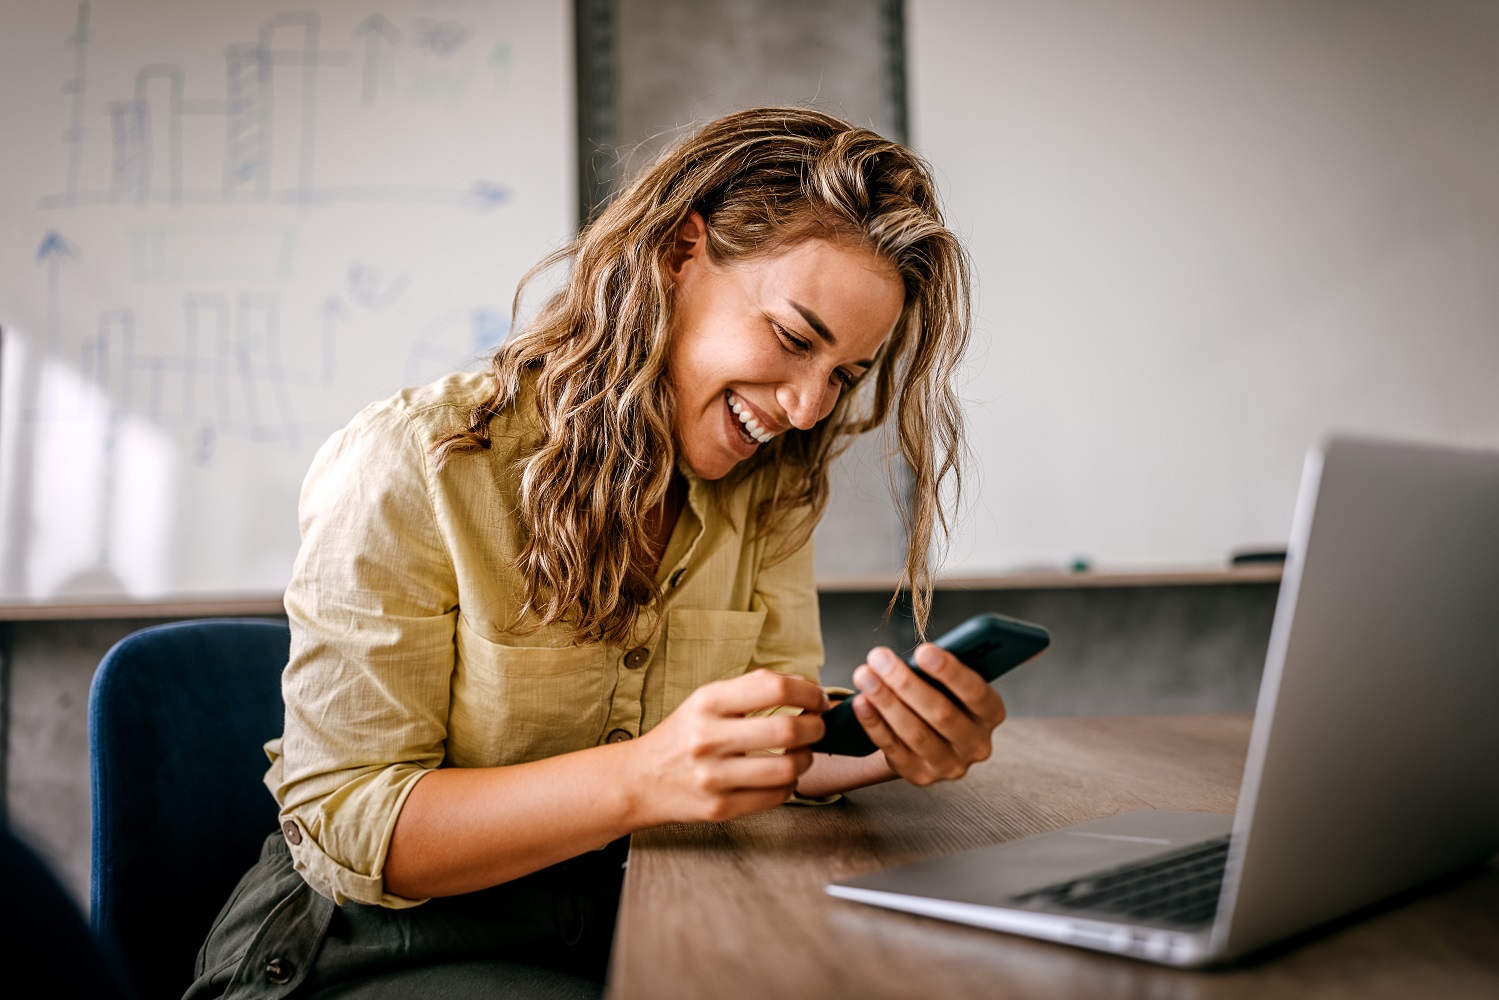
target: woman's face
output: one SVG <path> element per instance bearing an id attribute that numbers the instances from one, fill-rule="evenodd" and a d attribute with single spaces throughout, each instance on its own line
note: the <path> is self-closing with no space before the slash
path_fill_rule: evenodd
<path id="1" fill-rule="evenodd" d="M 695 212 L 682 226 L 671 265 L 676 297 L 669 357 L 671 386 L 676 396 L 676 445 L 690 468 L 704 479 L 719 479 L 777 435 L 793 428 L 808 429 L 827 416 L 838 399 L 869 367 L 901 315 L 905 289 L 892 264 L 868 250 L 811 238 L 763 259 L 723 267 L 707 259 L 704 220 Z"/>

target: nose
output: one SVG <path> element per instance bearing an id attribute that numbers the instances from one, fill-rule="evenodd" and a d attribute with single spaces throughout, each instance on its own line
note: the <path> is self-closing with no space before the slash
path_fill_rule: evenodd
<path id="1" fill-rule="evenodd" d="M 791 424 L 798 429 L 805 430 L 810 429 L 831 410 L 834 400 L 826 382 L 815 373 L 781 383 L 776 392 L 776 398 Z"/>

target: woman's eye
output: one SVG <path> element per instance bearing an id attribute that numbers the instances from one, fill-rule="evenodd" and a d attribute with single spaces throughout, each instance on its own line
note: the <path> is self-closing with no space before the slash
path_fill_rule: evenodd
<path id="1" fill-rule="evenodd" d="M 806 351 L 810 346 L 808 342 L 794 335 L 784 328 L 777 326 L 775 330 L 788 347 L 797 351 Z"/>
<path id="2" fill-rule="evenodd" d="M 809 341 L 797 336 L 782 326 L 772 324 L 775 333 L 782 341 L 786 348 L 796 353 L 803 353 L 810 350 L 812 345 Z M 857 382 L 857 377 L 842 369 L 835 369 L 831 381 L 836 383 L 842 388 L 851 388 Z"/>

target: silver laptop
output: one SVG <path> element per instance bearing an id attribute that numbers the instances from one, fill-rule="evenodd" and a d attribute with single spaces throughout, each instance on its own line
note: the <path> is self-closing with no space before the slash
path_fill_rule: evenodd
<path id="1" fill-rule="evenodd" d="M 1499 851 L 1499 504 L 1499 454 L 1338 438 L 1308 454 L 1236 815 L 1141 811 L 828 885 L 835 897 L 1187 967 L 1229 960 L 1455 869 L 1485 862 Z"/>

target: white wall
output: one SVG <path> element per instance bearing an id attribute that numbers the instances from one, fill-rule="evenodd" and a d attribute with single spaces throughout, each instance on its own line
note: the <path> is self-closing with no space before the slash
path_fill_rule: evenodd
<path id="1" fill-rule="evenodd" d="M 1104 0 L 913 0 L 908 5 L 913 139 L 938 169 L 954 224 L 969 239 L 980 279 L 976 341 L 964 383 L 978 476 L 948 572 L 981 573 L 1087 557 L 1098 567 L 1219 563 L 1236 547 L 1286 541 L 1302 453 L 1329 428 L 1499 447 L 1499 5 L 1457 0 L 1138 0 L 1125 4 Z"/>

